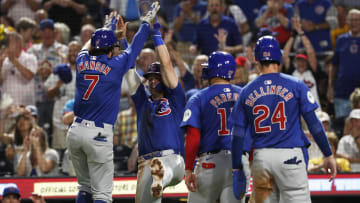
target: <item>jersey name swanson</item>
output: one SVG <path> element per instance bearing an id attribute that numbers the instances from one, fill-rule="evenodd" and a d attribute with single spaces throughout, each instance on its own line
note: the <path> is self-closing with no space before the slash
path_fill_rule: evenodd
<path id="1" fill-rule="evenodd" d="M 92 59 L 89 63 L 89 61 L 85 61 L 85 63 L 81 62 L 79 63 L 77 67 L 77 71 L 80 73 L 83 71 L 88 70 L 93 70 L 101 72 L 105 75 L 107 75 L 111 70 L 111 68 L 109 66 L 98 61 L 92 61 Z"/>

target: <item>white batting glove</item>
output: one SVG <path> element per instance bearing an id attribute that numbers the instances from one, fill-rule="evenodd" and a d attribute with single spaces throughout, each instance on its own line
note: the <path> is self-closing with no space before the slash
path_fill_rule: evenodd
<path id="1" fill-rule="evenodd" d="M 109 14 L 111 15 L 106 15 L 105 17 L 104 28 L 111 29 L 109 30 L 115 31 L 116 29 L 116 25 L 119 19 L 120 15 L 118 15 L 116 11 L 114 11 Z"/>
<path id="2" fill-rule="evenodd" d="M 151 8 L 143 18 L 142 16 L 141 20 L 144 22 L 146 22 L 151 25 L 155 18 L 158 11 L 159 11 L 160 7 L 159 3 L 156 1 L 152 3 Z"/>

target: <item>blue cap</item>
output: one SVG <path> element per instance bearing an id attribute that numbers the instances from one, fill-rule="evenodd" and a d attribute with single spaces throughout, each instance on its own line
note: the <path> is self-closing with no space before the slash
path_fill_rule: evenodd
<path id="1" fill-rule="evenodd" d="M 19 191 L 18 188 L 17 188 L 13 186 L 10 186 L 6 187 L 3 191 L 2 197 L 3 199 L 8 195 L 13 194 L 17 196 L 19 199 L 20 197 L 21 196 Z"/>
<path id="2" fill-rule="evenodd" d="M 40 30 L 42 30 L 46 28 L 54 29 L 54 21 L 51 19 L 43 19 L 42 21 L 41 19 L 40 26 Z"/>

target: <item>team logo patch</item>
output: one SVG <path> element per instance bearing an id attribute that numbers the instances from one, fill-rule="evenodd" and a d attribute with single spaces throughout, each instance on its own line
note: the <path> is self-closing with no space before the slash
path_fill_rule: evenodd
<path id="1" fill-rule="evenodd" d="M 269 52 L 263 52 L 263 57 L 270 57 L 271 55 L 271 53 Z"/>
<path id="2" fill-rule="evenodd" d="M 170 114 L 171 112 L 171 108 L 170 108 L 168 100 L 166 98 L 162 98 L 161 100 L 160 98 L 160 102 L 156 110 L 156 111 L 155 115 L 158 116 L 165 116 Z"/>
<path id="3" fill-rule="evenodd" d="M 313 104 L 315 103 L 315 99 L 310 91 L 308 91 L 307 94 L 308 101 Z"/>
<path id="4" fill-rule="evenodd" d="M 192 113 L 190 109 L 188 109 L 184 112 L 183 121 L 184 122 L 188 121 L 191 116 Z"/>
<path id="5" fill-rule="evenodd" d="M 316 14 L 321 15 L 324 11 L 325 10 L 323 6 L 320 5 L 316 7 L 315 10 Z"/>
<path id="6" fill-rule="evenodd" d="M 231 91 L 230 88 L 224 88 L 223 91 L 226 92 L 230 92 Z"/>
<path id="7" fill-rule="evenodd" d="M 350 53 L 355 54 L 358 52 L 358 45 L 355 43 L 354 43 L 350 45 L 349 49 Z"/>

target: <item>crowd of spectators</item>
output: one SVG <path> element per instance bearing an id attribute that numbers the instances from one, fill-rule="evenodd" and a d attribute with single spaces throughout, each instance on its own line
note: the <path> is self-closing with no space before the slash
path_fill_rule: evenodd
<path id="1" fill-rule="evenodd" d="M 237 67 L 233 83 L 242 87 L 259 75 L 258 65 L 253 56 L 253 46 L 258 38 L 265 35 L 274 35 L 283 49 L 283 61 L 280 72 L 292 75 L 304 81 L 311 91 L 319 104 L 318 115 L 326 130 L 340 169 L 344 172 L 360 172 L 360 88 L 360 72 L 357 61 L 360 57 L 360 3 L 356 0 L 253 0 L 249 1 L 235 0 L 161 0 L 159 20 L 162 26 L 161 32 L 177 74 L 186 93 L 187 100 L 200 89 L 208 86 L 207 81 L 201 78 L 201 64 L 207 62 L 209 54 L 218 50 L 229 52 L 236 58 Z M 102 26 L 103 19 L 110 11 L 115 10 L 128 22 L 126 36 L 129 45 L 140 24 L 139 7 L 147 1 L 141 0 L 25 0 L 21 1 L 1 0 L 0 30 L 4 29 L 7 33 L 0 45 L 0 80 L 1 84 L 0 121 L 0 176 L 42 176 L 75 175 L 65 144 L 66 133 L 74 118 L 73 107 L 73 98 L 75 94 L 75 59 L 83 44 L 90 39 L 93 32 Z M 137 141 L 136 111 L 129 95 L 127 84 L 123 80 L 122 95 L 118 119 L 114 127 L 114 158 L 116 175 L 136 173 Z M 153 45 L 149 39 L 137 59 L 135 67 L 140 76 L 145 74 L 149 65 L 158 60 Z M 312 145 L 309 149 L 310 159 L 309 172 L 321 172 L 322 157 Z M 73 80 L 69 83 L 65 83 L 52 71 L 58 66 L 67 66 L 72 70 Z"/>

